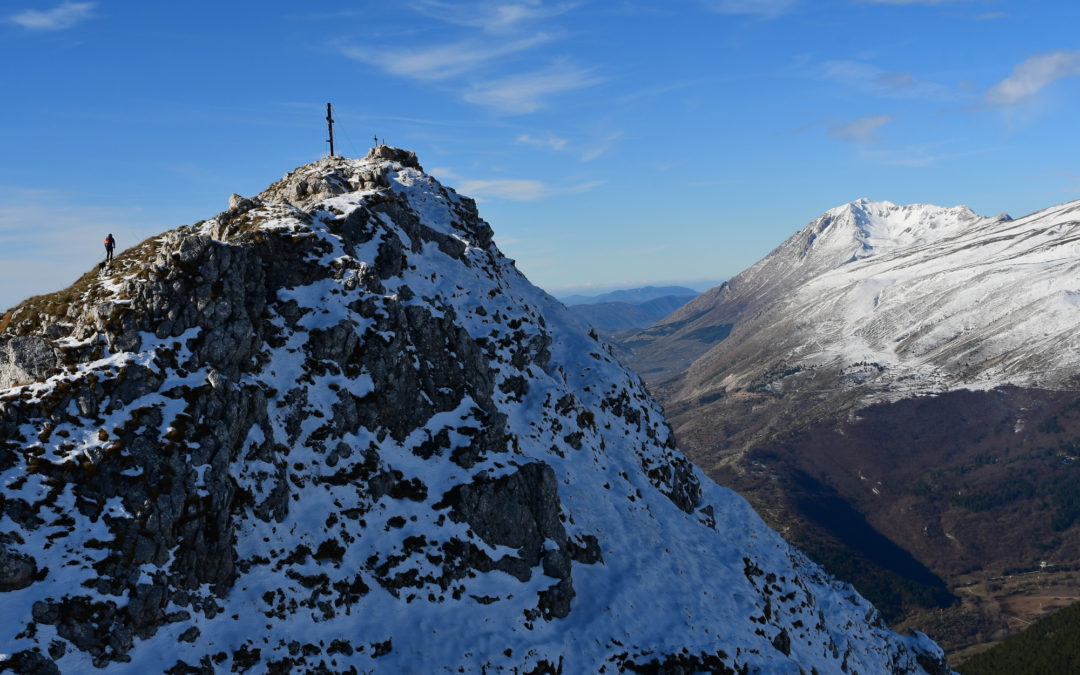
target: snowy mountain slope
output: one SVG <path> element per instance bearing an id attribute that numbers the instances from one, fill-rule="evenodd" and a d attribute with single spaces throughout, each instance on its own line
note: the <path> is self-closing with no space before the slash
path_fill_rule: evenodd
<path id="1" fill-rule="evenodd" d="M 1034 569 L 1043 560 L 1075 560 L 1080 546 L 1080 510 L 1072 506 L 1080 484 L 1075 448 L 1080 441 L 1080 348 L 1080 202 L 1070 202 L 1017 219 L 977 217 L 964 207 L 905 206 L 860 200 L 823 214 L 729 283 L 707 292 L 658 325 L 626 340 L 633 350 L 630 364 L 648 380 L 671 420 L 682 449 L 713 478 L 743 494 L 787 535 L 873 598 L 891 618 L 925 610 L 924 626 L 951 651 L 980 643 L 1019 626 L 1002 607 L 1032 591 L 990 581 L 1013 569 Z M 958 590 L 955 621 L 940 618 L 941 591 L 973 582 L 987 584 L 979 596 L 993 600 L 970 607 L 971 589 Z M 1063 595 L 1071 595 L 1077 579 L 1062 572 Z M 884 544 L 898 548 L 895 556 L 879 556 Z M 883 544 L 867 548 L 873 536 Z"/>
<path id="2" fill-rule="evenodd" d="M 747 386 L 772 366 L 802 372 L 825 368 L 846 373 L 845 384 L 873 391 L 866 400 L 880 396 L 894 401 L 910 392 L 925 393 L 956 388 L 987 389 L 1003 385 L 1065 387 L 1080 370 L 1080 352 L 1075 330 L 1080 314 L 1080 202 L 1067 203 L 1018 219 L 978 219 L 962 208 L 947 210 L 858 202 L 840 208 L 855 214 L 858 247 L 845 263 L 824 269 L 815 266 L 815 274 L 754 307 L 757 316 L 734 327 L 731 339 L 714 347 L 695 364 L 686 382 L 687 388 Z M 754 335 L 769 335 L 766 362 L 747 368 L 742 349 L 756 342 Z M 853 246 L 828 243 L 834 260 L 842 258 Z M 781 387 L 778 379 L 763 384 Z"/>
<path id="3" fill-rule="evenodd" d="M 19 672 L 86 672 L 96 665 L 117 672 L 651 672 L 662 666 L 719 672 L 946 672 L 939 649 L 923 636 L 901 637 L 883 627 L 874 609 L 849 587 L 833 581 L 765 526 L 741 498 L 709 481 L 680 454 L 659 408 L 601 344 L 578 330 L 563 305 L 533 286 L 499 252 L 473 204 L 423 173 L 413 154 L 380 145 L 364 160 L 330 158 L 299 168 L 252 200 L 234 197 L 228 210 L 204 223 L 174 230 L 123 253 L 103 276 L 88 275 L 66 292 L 28 301 L 3 318 L 0 341 L 0 563 L 0 663 Z"/>
<path id="4" fill-rule="evenodd" d="M 861 199 L 825 212 L 760 260 L 727 282 L 702 294 L 679 310 L 632 339 L 635 368 L 651 383 L 658 384 L 678 375 L 725 338 L 731 328 L 742 323 L 747 315 L 752 316 L 775 307 L 781 313 L 794 309 L 801 313 L 806 306 L 793 304 L 789 299 L 809 281 L 847 264 L 934 242 L 1002 220 L 980 218 L 965 207 L 944 208 L 925 205 L 898 206 L 888 202 L 877 202 Z"/>

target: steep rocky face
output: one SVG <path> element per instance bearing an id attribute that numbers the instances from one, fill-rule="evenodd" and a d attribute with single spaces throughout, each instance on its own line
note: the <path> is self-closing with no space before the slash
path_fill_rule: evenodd
<path id="1" fill-rule="evenodd" d="M 19 672 L 83 672 L 94 666 L 141 673 L 499 670 L 526 672 L 604 672 L 699 668 L 715 672 L 776 671 L 918 672 L 943 668 L 940 651 L 924 637 L 891 634 L 852 588 L 833 582 L 765 527 L 741 499 L 710 482 L 679 453 L 657 405 L 596 339 L 580 332 L 561 304 L 529 284 L 499 252 L 473 203 L 423 173 L 413 153 L 381 146 L 363 160 L 330 158 L 299 168 L 251 199 L 233 195 L 229 209 L 212 219 L 150 239 L 60 294 L 31 299 L 4 317 L 0 345 L 0 587 L 4 602 L 0 663 Z"/>

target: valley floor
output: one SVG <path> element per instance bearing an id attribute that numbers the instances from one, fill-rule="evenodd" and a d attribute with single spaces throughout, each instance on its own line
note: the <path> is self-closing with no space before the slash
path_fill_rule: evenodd
<path id="1" fill-rule="evenodd" d="M 954 606 L 940 610 L 928 610 L 908 617 L 892 627 L 899 632 L 912 628 L 930 636 L 946 650 L 951 666 L 955 668 L 971 657 L 992 647 L 1007 638 L 1020 632 L 1038 620 L 1066 607 L 1080 601 L 1080 570 L 1049 566 L 1035 571 L 1000 574 L 985 572 L 957 579 L 951 588 L 959 600 Z"/>

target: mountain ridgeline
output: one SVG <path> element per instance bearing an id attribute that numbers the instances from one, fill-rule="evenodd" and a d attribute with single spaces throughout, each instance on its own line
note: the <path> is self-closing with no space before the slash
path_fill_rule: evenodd
<path id="1" fill-rule="evenodd" d="M 668 316 L 698 295 L 693 289 L 681 287 L 645 287 L 616 291 L 593 297 L 573 296 L 562 299 L 571 314 L 584 320 L 602 336 L 617 345 L 621 338 L 647 327 Z"/>
<path id="2" fill-rule="evenodd" d="M 646 330 L 624 340 L 632 363 L 664 406 L 682 448 L 712 477 L 738 491 L 831 571 L 853 582 L 894 621 L 918 624 L 953 651 L 999 639 L 1035 617 L 1080 596 L 1080 577 L 1069 563 L 1080 558 L 1080 358 L 1080 202 L 1065 203 L 1018 219 L 978 216 L 965 207 L 907 206 L 861 200 L 827 211 L 753 266 Z M 1043 577 L 1051 586 L 1036 589 L 1023 574 L 1053 561 Z"/>
<path id="3" fill-rule="evenodd" d="M 896 635 L 852 588 L 829 577 L 767 527 L 744 500 L 708 479 L 681 454 L 659 408 L 632 375 L 555 300 L 529 283 L 498 250 L 474 203 L 426 175 L 411 152 L 379 145 L 363 160 L 332 157 L 298 168 L 253 198 L 235 197 L 218 216 L 153 237 L 60 293 L 29 299 L 4 316 L 0 341 L 0 667 L 30 673 L 135 672 L 478 672 L 551 673 L 760 672 L 947 673 L 941 650 L 923 635 Z"/>

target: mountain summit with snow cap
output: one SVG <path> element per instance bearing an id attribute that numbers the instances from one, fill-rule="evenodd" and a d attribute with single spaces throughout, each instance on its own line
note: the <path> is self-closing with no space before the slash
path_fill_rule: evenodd
<path id="1" fill-rule="evenodd" d="M 731 280 L 719 293 L 729 297 L 719 304 L 699 297 L 680 312 L 720 311 L 718 304 L 755 312 L 753 319 L 730 316 L 735 338 L 712 347 L 694 366 L 696 382 L 724 368 L 729 388 L 757 376 L 735 373 L 746 368 L 766 369 L 781 362 L 804 373 L 873 363 L 877 371 L 864 388 L 895 397 L 908 390 L 988 389 L 1003 385 L 1068 385 L 1080 368 L 1074 339 L 1080 288 L 1076 274 L 1080 267 L 1080 202 L 1067 203 L 1019 219 L 978 217 L 966 207 L 904 206 L 860 200 L 826 212 L 754 266 Z M 768 357 L 751 361 L 735 352 L 756 342 L 753 335 L 769 337 Z M 730 358 L 734 369 L 718 365 Z"/>
<path id="2" fill-rule="evenodd" d="M 978 216 L 965 206 L 946 208 L 922 204 L 900 206 L 887 201 L 871 201 L 864 198 L 828 211 L 807 228 L 820 233 L 827 228 L 843 231 L 842 237 L 853 236 L 857 246 L 851 258 L 859 259 L 882 254 L 896 249 L 921 246 L 1007 218 L 989 219 Z"/>
<path id="3" fill-rule="evenodd" d="M 0 598 L 0 663 L 19 672 L 321 672 L 823 672 L 946 673 L 941 650 L 924 636 L 895 635 L 853 589 L 830 578 L 766 526 L 740 497 L 710 481 L 680 453 L 661 411 L 631 374 L 555 300 L 528 282 L 497 248 L 474 203 L 423 172 L 413 153 L 381 146 L 361 160 L 332 157 L 298 168 L 255 197 L 233 196 L 229 209 L 204 222 L 166 232 L 121 254 L 104 274 L 89 274 L 64 292 L 28 300 L 4 317 L 0 337 Z"/>

